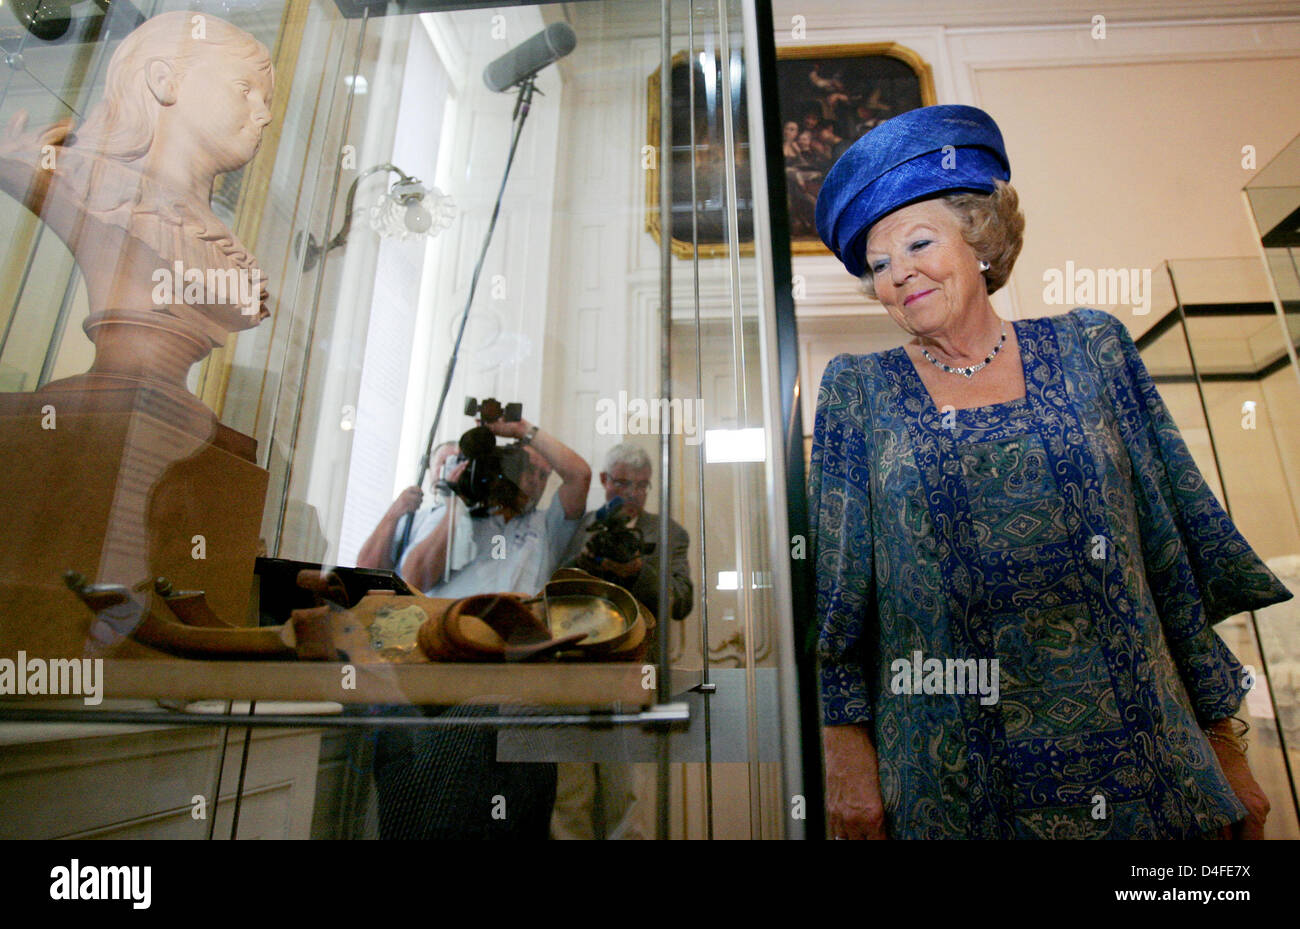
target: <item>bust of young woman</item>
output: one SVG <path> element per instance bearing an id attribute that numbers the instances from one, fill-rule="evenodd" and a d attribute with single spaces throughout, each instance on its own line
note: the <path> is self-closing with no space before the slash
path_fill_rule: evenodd
<path id="1" fill-rule="evenodd" d="M 97 348 L 90 373 L 66 382 L 66 386 L 113 387 L 141 381 L 183 392 L 189 368 L 236 331 L 255 327 L 267 314 L 265 280 L 255 260 L 210 208 L 215 176 L 240 168 L 254 157 L 269 119 L 274 75 L 267 48 L 247 33 L 206 13 L 172 12 L 149 19 L 121 42 L 108 66 L 104 98 L 74 132 L 71 119 L 31 132 L 25 131 L 26 114 L 19 113 L 0 142 L 0 186 L 38 216 L 69 246 L 86 282 L 91 314 L 83 326 Z"/>

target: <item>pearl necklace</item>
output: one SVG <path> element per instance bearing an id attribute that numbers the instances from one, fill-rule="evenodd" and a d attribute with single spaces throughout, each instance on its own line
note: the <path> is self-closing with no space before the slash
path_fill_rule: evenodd
<path id="1" fill-rule="evenodd" d="M 961 375 L 969 379 L 976 373 L 983 369 L 996 357 L 1006 340 L 1005 320 L 1003 321 L 1000 339 L 983 361 L 975 365 L 963 367 L 954 367 L 943 363 L 929 353 L 925 348 L 921 347 L 922 354 L 930 363 L 940 368 L 947 373 Z"/>

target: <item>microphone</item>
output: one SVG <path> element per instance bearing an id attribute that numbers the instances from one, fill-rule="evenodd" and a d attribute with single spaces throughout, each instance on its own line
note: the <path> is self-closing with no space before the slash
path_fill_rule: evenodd
<path id="1" fill-rule="evenodd" d="M 502 92 L 533 76 L 546 66 L 571 53 L 576 45 L 576 36 L 572 28 L 563 23 L 554 23 L 534 36 L 504 54 L 485 67 L 484 74 L 485 85 L 493 92 Z"/>

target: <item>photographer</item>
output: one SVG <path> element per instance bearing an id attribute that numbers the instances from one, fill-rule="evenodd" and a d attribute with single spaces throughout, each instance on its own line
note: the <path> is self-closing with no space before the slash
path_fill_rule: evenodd
<path id="1" fill-rule="evenodd" d="M 575 566 L 627 589 L 653 613 L 658 616 L 659 564 L 666 559 L 669 567 L 670 615 L 675 620 L 686 618 L 693 606 L 693 591 L 688 562 L 689 537 L 685 529 L 670 518 L 644 511 L 651 479 L 651 461 L 645 451 L 630 443 L 621 443 L 609 451 L 600 477 L 607 504 L 619 497 L 623 503 L 615 519 L 627 521 L 621 528 L 636 533 L 645 544 L 656 545 L 659 538 L 661 518 L 668 518 L 669 550 L 665 559 L 653 553 L 636 554 L 626 551 L 617 556 L 625 560 L 613 560 L 601 553 L 601 545 L 592 530 L 598 521 L 598 513 L 589 514 L 582 522 L 560 564 Z"/>
<path id="2" fill-rule="evenodd" d="M 682 621 L 693 609 L 693 591 L 688 562 L 689 537 L 685 530 L 668 516 L 644 511 L 651 480 L 651 461 L 645 451 L 630 443 L 621 443 L 608 452 L 600 479 L 605 492 L 606 506 L 585 518 L 561 564 L 575 566 L 627 589 L 657 617 L 659 601 L 659 564 L 666 560 L 669 572 L 670 616 Z M 642 839 L 654 837 L 649 819 L 654 793 L 654 765 L 613 758 L 597 763 L 562 763 L 557 766 L 556 796 L 550 830 L 551 838 L 584 839 Z M 668 519 L 668 552 L 661 553 L 647 547 L 658 544 L 661 519 Z M 630 759 L 636 738 L 624 743 Z M 609 513 L 611 502 L 621 500 L 619 509 Z"/>
<path id="3" fill-rule="evenodd" d="M 496 437 L 516 439 L 519 444 L 506 449 L 503 459 L 508 491 L 494 498 L 491 512 L 475 518 L 457 514 L 457 534 L 469 534 L 472 554 L 464 565 L 453 562 L 449 577 L 444 581 L 451 511 L 446 505 L 436 507 L 418 530 L 433 525 L 424 536 L 413 531 L 407 552 L 391 554 L 403 578 L 414 587 L 439 597 L 458 597 L 497 591 L 538 592 L 553 573 L 583 513 L 591 476 L 589 464 L 555 437 L 524 420 L 512 422 L 500 419 L 484 424 Z M 563 482 L 545 513 L 536 508 L 553 470 Z M 456 485 L 471 463 L 465 460 L 450 474 L 449 481 Z"/>
<path id="4" fill-rule="evenodd" d="M 582 516 L 592 474 L 586 462 L 564 444 L 526 421 L 505 421 L 496 410 L 486 423 L 462 436 L 459 444 L 463 459 L 446 478 L 460 495 L 417 516 L 407 551 L 396 552 L 397 543 L 390 541 L 388 555 L 409 585 L 441 598 L 496 592 L 537 593 L 550 577 Z M 554 763 L 498 761 L 496 729 L 486 726 L 381 731 L 375 742 L 374 770 L 381 838 L 422 839 L 539 839 L 547 836 L 555 795 L 556 771 Z M 496 715 L 501 708 L 493 703 L 453 707 L 400 708 L 396 714 L 451 718 Z M 553 470 L 564 481 L 545 513 L 536 508 Z M 451 571 L 444 582 L 449 535 L 454 531 Z M 493 436 L 518 441 L 498 449 Z M 499 802 L 510 813 L 496 816 Z M 462 499 L 467 489 L 474 511 Z"/>

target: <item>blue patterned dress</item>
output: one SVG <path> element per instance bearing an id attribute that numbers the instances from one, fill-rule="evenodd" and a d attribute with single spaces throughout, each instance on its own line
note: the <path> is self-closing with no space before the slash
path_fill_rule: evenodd
<path id="1" fill-rule="evenodd" d="M 903 348 L 867 356 L 839 355 L 826 369 L 818 397 L 810 482 L 824 723 L 869 723 L 878 755 L 887 826 L 892 837 L 1072 838 L 1193 837 L 1246 815 L 1224 778 L 1200 726 L 1234 713 L 1244 695 L 1242 667 L 1211 628 L 1213 622 L 1291 597 L 1248 546 L 1205 484 L 1122 323 L 1103 311 L 1078 309 L 1061 316 L 1015 322 L 1027 387 L 1025 398 L 975 409 L 940 412 Z M 950 676 L 946 693 L 899 683 L 897 660 L 999 661 L 999 697 L 994 703 Z"/>

